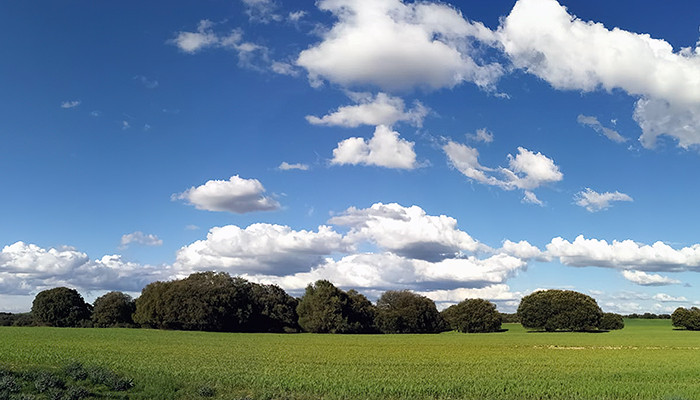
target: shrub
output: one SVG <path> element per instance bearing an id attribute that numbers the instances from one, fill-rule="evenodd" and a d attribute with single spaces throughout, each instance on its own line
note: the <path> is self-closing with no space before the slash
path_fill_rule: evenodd
<path id="1" fill-rule="evenodd" d="M 624 328 L 624 322 L 623 318 L 620 314 L 612 313 L 604 313 L 601 318 L 600 324 L 599 328 L 605 330 L 618 330 Z"/>
<path id="2" fill-rule="evenodd" d="M 524 297 L 521 301 L 517 312 L 522 324 L 525 328 L 553 331 L 559 330 L 576 331 L 582 331 L 598 329 L 603 314 L 596 302 L 592 297 L 574 291 L 564 290 L 546 290 L 535 292 Z"/>

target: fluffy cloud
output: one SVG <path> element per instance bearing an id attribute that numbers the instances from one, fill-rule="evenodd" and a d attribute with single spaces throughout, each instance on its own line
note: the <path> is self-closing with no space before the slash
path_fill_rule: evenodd
<path id="1" fill-rule="evenodd" d="M 618 143 L 622 143 L 628 140 L 628 139 L 624 137 L 614 130 L 606 127 L 601 124 L 596 117 L 592 116 L 587 116 L 580 114 L 577 118 L 578 123 L 591 128 L 597 132 L 602 134 L 611 140 Z"/>
<path id="2" fill-rule="evenodd" d="M 535 153 L 519 146 L 517 156 L 508 155 L 509 164 L 508 168 L 502 167 L 496 169 L 483 166 L 478 161 L 479 154 L 477 149 L 456 142 L 450 141 L 442 147 L 450 164 L 464 175 L 479 183 L 500 187 L 506 190 L 522 189 L 526 197 L 522 201 L 537 204 L 542 204 L 532 191 L 540 186 L 562 180 L 563 175 L 553 160 L 540 153 Z"/>
<path id="3" fill-rule="evenodd" d="M 273 0 L 241 0 L 246 8 L 246 13 L 251 21 L 262 23 L 268 23 L 273 21 L 277 22 L 282 20 L 282 16 L 276 13 L 278 6 Z"/>
<path id="4" fill-rule="evenodd" d="M 362 125 L 371 125 L 375 126 L 380 125 L 391 126 L 399 121 L 406 122 L 418 127 L 422 126 L 422 122 L 429 110 L 417 101 L 412 109 L 406 110 L 404 102 L 400 97 L 393 97 L 381 92 L 374 96 L 363 94 L 356 96 L 359 104 L 355 105 L 339 107 L 337 110 L 320 118 L 312 115 L 306 116 L 307 121 L 312 124 L 317 125 L 355 127 Z"/>
<path id="5" fill-rule="evenodd" d="M 467 137 L 473 140 L 478 142 L 491 143 L 494 141 L 494 135 L 486 129 L 482 128 L 483 129 L 478 129 L 475 134 L 468 134 Z"/>
<path id="6" fill-rule="evenodd" d="M 118 255 L 107 255 L 97 260 L 91 260 L 86 254 L 69 247 L 44 249 L 34 244 L 17 242 L 0 250 L 0 291 L 6 294 L 26 295 L 49 288 L 60 286 L 68 286 L 86 290 L 110 290 L 139 291 L 148 283 L 163 278 L 163 269 L 150 266 L 145 266 L 125 261 Z"/>
<path id="7" fill-rule="evenodd" d="M 509 286 L 505 284 L 495 284 L 480 288 L 461 288 L 446 290 L 437 290 L 423 291 L 418 293 L 433 300 L 440 305 L 446 306 L 457 303 L 470 298 L 479 298 L 501 303 L 502 302 L 509 303 L 513 302 L 517 303 L 521 297 L 520 293 L 511 292 Z"/>
<path id="8" fill-rule="evenodd" d="M 265 189 L 261 183 L 256 179 L 244 179 L 236 175 L 231 177 L 228 181 L 220 180 L 211 180 L 200 186 L 196 187 L 192 187 L 184 192 L 172 195 L 172 200 L 184 200 L 198 209 L 212 211 L 226 211 L 239 214 L 256 211 L 265 211 L 278 209 L 280 205 L 277 201 L 269 197 L 264 196 Z"/>
<path id="9" fill-rule="evenodd" d="M 589 266 L 659 272 L 700 271 L 700 244 L 682 248 L 677 250 L 662 242 L 657 242 L 652 245 L 639 244 L 631 240 L 617 241 L 609 243 L 604 240 L 586 239 L 582 236 L 578 236 L 572 243 L 560 237 L 555 238 L 546 246 L 548 256 L 559 258 L 560 262 L 566 265 L 581 267 Z"/>
<path id="10" fill-rule="evenodd" d="M 358 137 L 352 137 L 338 143 L 338 147 L 333 150 L 332 164 L 345 165 L 343 164 L 376 166 L 400 169 L 412 169 L 417 168 L 416 155 L 413 149 L 414 143 L 403 139 L 399 138 L 399 133 L 383 125 L 376 127 L 373 137 L 368 140 Z"/>
<path id="11" fill-rule="evenodd" d="M 697 124 L 686 124 L 700 119 L 700 55 L 698 49 L 685 48 L 675 52 L 672 46 L 666 41 L 652 38 L 648 35 L 629 32 L 617 28 L 609 29 L 599 23 L 583 21 L 568 13 L 566 8 L 554 0 L 518 0 L 509 16 L 504 19 L 497 33 L 501 46 L 516 67 L 524 69 L 550 83 L 554 88 L 590 91 L 598 89 L 608 90 L 621 89 L 634 96 L 640 96 L 635 112 L 635 118 L 642 128 L 643 133 L 640 139 L 644 146 L 653 147 L 657 136 L 664 134 L 675 138 L 682 147 L 700 144 L 700 131 Z"/>
<path id="12" fill-rule="evenodd" d="M 286 162 L 282 162 L 278 167 L 279 170 L 284 170 L 282 171 L 291 170 L 302 170 L 304 171 L 309 170 L 309 166 L 306 164 L 299 163 L 291 164 Z"/>
<path id="13" fill-rule="evenodd" d="M 659 293 L 651 297 L 655 300 L 663 302 L 686 302 L 687 298 L 683 296 L 675 297 L 669 295 L 664 293 Z"/>
<path id="14" fill-rule="evenodd" d="M 632 202 L 633 200 L 629 195 L 618 192 L 620 191 L 599 193 L 587 187 L 586 190 L 580 192 L 575 195 L 576 204 L 584 208 L 590 212 L 595 212 L 607 209 L 611 206 L 610 202 L 621 201 Z"/>
<path id="15" fill-rule="evenodd" d="M 456 9 L 444 4 L 421 2 L 404 4 L 401 0 L 322 0 L 316 3 L 320 9 L 331 12 L 338 20 L 332 28 L 322 34 L 322 41 L 299 54 L 297 64 L 307 69 L 312 84 L 319 84 L 323 79 L 346 86 L 371 84 L 386 90 L 400 90 L 415 87 L 423 87 L 433 89 L 452 87 L 464 81 L 473 82 L 482 87 L 489 87 L 503 74 L 499 64 L 479 65 L 472 57 L 473 53 L 470 41 L 474 39 L 493 40 L 493 33 L 481 24 L 468 22 Z"/>
<path id="16" fill-rule="evenodd" d="M 81 104 L 81 102 L 77 100 L 72 100 L 74 101 L 65 101 L 61 103 L 61 108 L 67 109 L 76 107 Z"/>
<path id="17" fill-rule="evenodd" d="M 131 244 L 137 244 L 145 246 L 161 246 L 163 243 L 163 241 L 153 234 L 145 234 L 141 231 L 137 231 L 132 233 L 126 234 L 121 237 L 120 246 L 125 248 Z"/>
<path id="18" fill-rule="evenodd" d="M 405 207 L 395 203 L 389 204 L 376 203 L 369 208 L 364 209 L 350 208 L 340 215 L 329 219 L 330 224 L 352 227 L 346 236 L 351 242 L 370 241 L 383 249 L 397 254 L 406 257 L 432 261 L 437 261 L 466 252 L 472 252 L 489 249 L 465 232 L 457 229 L 457 221 L 453 218 L 444 215 L 436 216 L 427 215 L 423 209 L 417 206 Z"/>
<path id="19" fill-rule="evenodd" d="M 499 251 L 503 253 L 517 257 L 525 260 L 534 259 L 543 259 L 545 257 L 540 249 L 532 245 L 526 241 L 513 242 L 509 240 L 505 240 L 502 247 Z"/>
<path id="20" fill-rule="evenodd" d="M 661 286 L 677 284 L 682 283 L 678 280 L 674 279 L 664 276 L 657 274 L 651 274 L 640 271 L 630 270 L 626 270 L 621 272 L 624 278 L 636 284 L 643 286 Z"/>
<path id="21" fill-rule="evenodd" d="M 307 270 L 325 262 L 323 257 L 333 253 L 350 251 L 351 246 L 345 243 L 342 236 L 327 226 L 320 226 L 317 232 L 301 230 L 297 232 L 286 226 L 257 223 L 243 229 L 234 225 L 211 228 L 206 239 L 197 241 L 178 250 L 175 265 L 176 270 L 185 275 L 198 270 L 220 270 L 229 272 L 234 275 L 246 273 L 258 274 L 281 275 Z"/>

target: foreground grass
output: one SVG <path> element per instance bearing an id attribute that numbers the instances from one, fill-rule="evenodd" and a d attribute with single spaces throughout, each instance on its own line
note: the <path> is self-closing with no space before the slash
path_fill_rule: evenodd
<path id="1" fill-rule="evenodd" d="M 506 324 L 507 332 L 490 334 L 390 335 L 312 335 L 238 334 L 119 329 L 0 328 L 0 367 L 16 370 L 31 368 L 58 368 L 73 361 L 104 366 L 133 379 L 136 386 L 128 393 L 131 398 L 158 399 L 183 399 L 211 397 L 225 399 L 253 398 L 324 399 L 430 398 L 451 399 L 646 399 L 685 400 L 700 399 L 700 332 L 674 331 L 668 321 L 627 320 L 625 330 L 606 333 L 528 333 L 517 324 Z"/>

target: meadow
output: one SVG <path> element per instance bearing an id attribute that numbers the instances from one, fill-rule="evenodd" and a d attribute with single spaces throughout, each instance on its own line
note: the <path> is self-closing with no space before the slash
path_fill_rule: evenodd
<path id="1" fill-rule="evenodd" d="M 433 335 L 362 335 L 260 334 L 192 332 L 136 329 L 37 328 L 0 327 L 0 367 L 12 370 L 44 368 L 58 369 L 71 362 L 102 366 L 132 379 L 135 385 L 128 393 L 129 398 L 158 399 L 189 399 L 193 398 L 250 399 L 492 399 L 638 399 L 691 400 L 700 398 L 700 332 L 673 330 L 668 320 L 626 320 L 626 329 L 604 333 L 549 333 L 527 332 L 519 324 L 505 324 L 506 332 L 486 334 L 465 334 L 453 332 Z"/>

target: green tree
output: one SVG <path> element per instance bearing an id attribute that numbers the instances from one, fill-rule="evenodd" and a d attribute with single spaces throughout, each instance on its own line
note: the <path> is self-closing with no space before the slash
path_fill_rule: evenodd
<path id="1" fill-rule="evenodd" d="M 377 312 L 375 322 L 378 329 L 384 333 L 433 333 L 440 332 L 443 325 L 441 316 L 436 307 L 434 302 L 428 298 L 406 290 L 400 291 L 385 291 L 377 301 Z"/>
<path id="2" fill-rule="evenodd" d="M 330 282 L 326 280 L 320 280 L 312 284 L 308 285 L 297 306 L 297 313 L 299 317 L 299 324 L 304 331 L 316 333 L 367 333 L 373 331 L 373 322 L 371 318 L 373 314 L 373 308 L 370 302 L 362 295 L 354 291 L 347 293 L 336 287 Z"/>
<path id="3" fill-rule="evenodd" d="M 113 291 L 97 298 L 93 305 L 92 321 L 96 327 L 131 327 L 134 323 L 131 315 L 135 312 L 135 304 L 133 299 L 128 295 L 117 291 Z"/>
<path id="4" fill-rule="evenodd" d="M 582 331 L 598 329 L 603 314 L 596 302 L 592 297 L 574 291 L 564 290 L 545 290 L 535 292 L 522 298 L 517 312 L 522 324 L 525 328 L 552 331 L 560 330 L 575 331 Z"/>
<path id="5" fill-rule="evenodd" d="M 249 330 L 259 332 L 298 332 L 300 328 L 298 324 L 298 316 L 296 310 L 298 304 L 298 300 L 288 294 L 282 289 L 275 285 L 271 285 L 251 284 L 251 296 L 253 303 L 253 311 L 249 325 Z"/>
<path id="6" fill-rule="evenodd" d="M 53 288 L 38 293 L 33 302 L 32 309 L 32 314 L 37 324 L 59 327 L 74 327 L 82 325 L 90 319 L 91 309 L 80 294 L 75 289 L 71 289 L 64 287 Z"/>
<path id="7" fill-rule="evenodd" d="M 624 321 L 622 315 L 614 313 L 603 313 L 601 319 L 599 328 L 605 330 L 618 330 L 624 328 Z"/>
<path id="8" fill-rule="evenodd" d="M 700 308 L 694 307 L 688 309 L 679 307 L 672 313 L 671 318 L 673 326 L 684 328 L 688 330 L 700 330 Z"/>
<path id="9" fill-rule="evenodd" d="M 443 311 L 443 316 L 452 329 L 467 333 L 473 333 L 496 332 L 501 329 L 502 318 L 500 313 L 496 310 L 496 305 L 487 300 L 481 299 L 466 299 L 458 304 L 454 305 Z"/>

